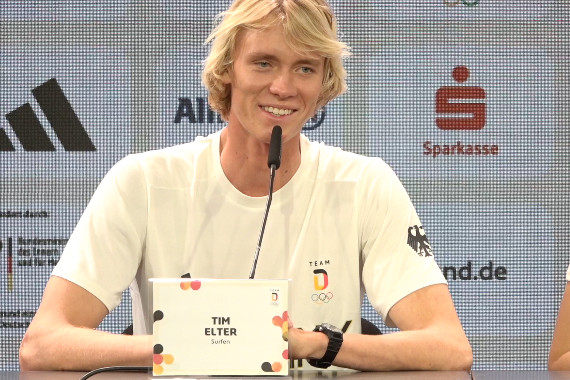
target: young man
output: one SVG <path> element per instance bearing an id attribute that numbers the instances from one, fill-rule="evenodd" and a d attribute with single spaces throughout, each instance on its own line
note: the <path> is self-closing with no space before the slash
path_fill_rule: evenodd
<path id="1" fill-rule="evenodd" d="M 570 371 L 570 265 L 567 270 L 566 279 L 567 283 L 564 295 L 561 304 L 556 324 L 552 343 L 549 356 L 548 367 L 549 370 L 559 370 Z"/>
<path id="2" fill-rule="evenodd" d="M 283 127 L 282 162 L 276 176 L 272 208 L 256 273 L 257 278 L 292 278 L 290 316 L 295 327 L 289 330 L 289 357 L 301 358 L 322 369 L 330 361 L 336 366 L 365 370 L 439 369 L 444 370 L 470 369 L 472 352 L 456 313 L 445 281 L 426 243 L 419 248 L 407 242 L 410 237 L 424 238 L 419 220 L 403 187 L 387 165 L 381 159 L 362 157 L 308 141 L 301 133 L 303 124 L 328 102 L 346 89 L 342 59 L 347 47 L 337 40 L 335 17 L 325 0 L 236 0 L 212 35 L 213 45 L 202 75 L 213 107 L 228 122 L 224 130 L 186 145 L 130 156 L 118 163 L 105 177 L 83 215 L 45 289 L 43 301 L 23 341 L 20 361 L 23 369 L 88 369 L 113 365 L 150 365 L 152 351 L 150 336 L 148 278 L 190 276 L 196 278 L 247 278 L 268 191 L 267 150 L 274 125 Z M 122 292 L 132 281 L 134 336 L 115 335 L 93 330 L 120 301 Z M 374 306 L 387 322 L 400 328 L 402 332 L 368 337 L 360 333 L 360 308 L 364 288 Z M 340 334 L 324 323 L 347 328 L 339 349 L 332 344 L 328 334 Z M 317 289 L 326 277 L 325 303 Z M 317 324 L 322 331 L 312 331 Z"/>

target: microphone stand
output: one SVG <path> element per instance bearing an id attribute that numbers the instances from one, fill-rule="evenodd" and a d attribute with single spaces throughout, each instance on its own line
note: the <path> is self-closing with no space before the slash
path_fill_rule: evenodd
<path id="1" fill-rule="evenodd" d="M 269 192 L 263 221 L 258 241 L 251 270 L 250 272 L 249 279 L 253 279 L 255 274 L 256 267 L 260 251 L 263 237 L 265 228 L 272 199 L 273 186 L 276 169 L 276 165 L 271 165 L 270 172 L 270 177 Z"/>
<path id="2" fill-rule="evenodd" d="M 252 266 L 249 277 L 249 279 L 253 279 L 254 277 L 261 246 L 272 198 L 274 179 L 276 170 L 280 167 L 282 146 L 282 130 L 280 126 L 277 125 L 273 128 L 269 146 L 268 161 L 268 165 L 270 169 L 270 180 L 268 197 L 263 221 L 257 245 Z"/>

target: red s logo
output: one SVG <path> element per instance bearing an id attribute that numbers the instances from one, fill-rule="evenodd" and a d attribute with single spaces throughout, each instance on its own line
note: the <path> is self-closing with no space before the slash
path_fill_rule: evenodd
<path id="1" fill-rule="evenodd" d="M 480 130 L 485 126 L 486 120 L 486 103 L 482 102 L 474 101 L 479 99 L 483 100 L 487 97 L 485 91 L 482 87 L 460 86 L 443 86 L 436 93 L 436 112 L 438 115 L 445 114 L 450 116 L 445 117 L 441 116 L 436 117 L 436 124 L 440 129 L 447 130 Z M 453 71 L 453 77 L 459 83 L 466 81 L 469 76 L 469 71 L 467 67 L 463 66 L 458 66 Z M 470 114 L 471 116 L 464 117 L 465 114 Z M 464 100 L 463 102 L 456 100 Z"/>

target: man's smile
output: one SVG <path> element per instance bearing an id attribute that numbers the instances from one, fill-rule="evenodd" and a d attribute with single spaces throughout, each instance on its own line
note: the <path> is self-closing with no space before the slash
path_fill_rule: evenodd
<path id="1" fill-rule="evenodd" d="M 280 108 L 269 106 L 262 106 L 263 110 L 270 113 L 275 116 L 284 116 L 292 114 L 295 111 L 292 109 L 284 108 Z"/>

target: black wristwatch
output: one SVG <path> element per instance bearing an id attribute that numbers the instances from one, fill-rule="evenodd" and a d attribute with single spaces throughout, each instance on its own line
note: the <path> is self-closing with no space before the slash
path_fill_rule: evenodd
<path id="1" fill-rule="evenodd" d="M 326 323 L 322 323 L 321 325 L 316 326 L 313 331 L 317 332 L 321 332 L 327 335 L 329 339 L 329 341 L 325 355 L 320 359 L 308 359 L 308 363 L 312 366 L 319 368 L 327 368 L 332 365 L 332 363 L 340 349 L 343 342 L 343 332 L 338 328 L 330 324 Z"/>

